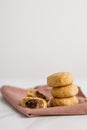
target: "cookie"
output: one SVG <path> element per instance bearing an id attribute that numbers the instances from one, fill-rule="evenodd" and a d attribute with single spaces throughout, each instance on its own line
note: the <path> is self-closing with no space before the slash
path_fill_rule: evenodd
<path id="1" fill-rule="evenodd" d="M 35 97 L 36 95 L 36 90 L 34 88 L 31 88 L 27 89 L 27 96 L 30 97 Z"/>
<path id="2" fill-rule="evenodd" d="M 46 108 L 47 106 L 47 104 L 45 100 L 40 98 L 34 97 L 26 97 L 22 99 L 21 104 L 22 107 L 26 107 L 32 109 L 42 108 Z"/>
<path id="3" fill-rule="evenodd" d="M 66 98 L 64 97 L 70 97 L 75 96 L 78 92 L 78 87 L 74 84 L 69 85 L 64 87 L 54 87 L 51 89 L 51 93 L 53 97 L 64 98 L 62 97 Z"/>
<path id="4" fill-rule="evenodd" d="M 51 75 L 47 77 L 47 82 L 48 86 L 55 87 L 57 87 L 69 85 L 73 83 L 73 77 L 71 73 L 69 72 L 58 72 L 60 73 L 56 73 Z"/>
<path id="5" fill-rule="evenodd" d="M 46 100 L 47 103 L 49 100 L 49 98 L 45 95 L 37 90 L 34 89 L 34 88 L 31 88 L 27 89 L 27 97 L 38 97 L 43 99 Z"/>
<path id="6" fill-rule="evenodd" d="M 78 104 L 78 100 L 76 96 L 72 96 L 74 97 L 66 98 L 52 98 L 50 102 L 50 106 L 54 107 L 59 106 L 70 106 Z"/>

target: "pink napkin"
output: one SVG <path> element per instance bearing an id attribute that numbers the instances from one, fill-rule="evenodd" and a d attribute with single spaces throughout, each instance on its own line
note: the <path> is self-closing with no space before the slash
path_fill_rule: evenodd
<path id="1" fill-rule="evenodd" d="M 79 104 L 78 105 L 70 106 L 64 106 L 54 107 L 50 107 L 42 109 L 43 108 L 37 109 L 33 109 L 25 108 L 20 105 L 21 99 L 26 96 L 27 90 L 25 89 L 20 88 L 12 86 L 6 86 L 8 85 L 4 86 L 1 88 L 1 92 L 6 101 L 10 103 L 13 107 L 21 113 L 27 116 L 28 117 L 39 116 L 54 115 L 63 115 L 61 116 L 66 115 L 87 115 L 87 99 L 80 88 L 81 87 L 77 87 L 79 88 L 79 92 L 77 96 L 78 100 L 79 100 Z M 35 89 L 41 92 L 46 95 L 50 98 L 52 97 L 50 91 L 51 87 L 50 87 L 46 85 L 43 85 L 35 87 Z"/>

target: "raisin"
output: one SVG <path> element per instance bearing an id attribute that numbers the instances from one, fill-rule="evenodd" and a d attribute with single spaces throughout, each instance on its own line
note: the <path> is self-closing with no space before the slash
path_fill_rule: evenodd
<path id="1" fill-rule="evenodd" d="M 42 93 L 41 93 L 38 91 L 36 93 L 37 97 L 41 98 L 47 101 L 46 95 L 45 97 Z"/>
<path id="2" fill-rule="evenodd" d="M 32 99 L 31 99 L 24 104 L 29 108 L 35 108 L 36 107 L 38 102 L 36 101 L 38 100 Z"/>

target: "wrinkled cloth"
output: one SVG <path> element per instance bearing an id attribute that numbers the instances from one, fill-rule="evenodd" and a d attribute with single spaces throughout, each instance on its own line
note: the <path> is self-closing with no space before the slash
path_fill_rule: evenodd
<path id="1" fill-rule="evenodd" d="M 24 98 L 25 97 L 27 93 L 27 89 L 18 88 L 18 87 L 11 86 L 5 85 L 7 86 L 2 86 L 1 88 L 1 92 L 5 100 L 9 103 L 18 111 L 28 117 L 40 116 L 57 115 L 63 116 L 64 114 L 64 116 L 67 115 L 87 115 L 87 99 L 85 95 L 83 93 L 80 87 L 78 87 L 79 89 L 79 93 L 76 95 L 79 101 L 79 104 L 78 105 L 70 106 L 66 106 L 50 107 L 49 104 L 47 108 L 43 108 L 35 109 L 25 108 L 21 106 L 21 102 L 22 98 Z M 50 100 L 52 97 L 50 89 L 51 91 L 51 87 L 50 87 L 46 85 L 39 85 L 41 86 L 36 86 L 35 89 L 39 91 L 49 97 Z"/>

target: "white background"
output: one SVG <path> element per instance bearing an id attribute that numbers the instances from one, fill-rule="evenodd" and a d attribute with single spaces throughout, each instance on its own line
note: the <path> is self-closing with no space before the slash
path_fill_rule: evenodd
<path id="1" fill-rule="evenodd" d="M 49 74 L 54 73 L 60 71 L 71 71 L 76 79 L 86 79 L 87 75 L 87 0 L 0 0 L 0 79 L 46 79 L 46 78 Z"/>

